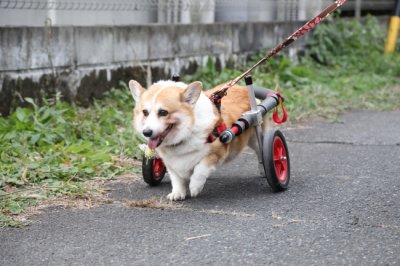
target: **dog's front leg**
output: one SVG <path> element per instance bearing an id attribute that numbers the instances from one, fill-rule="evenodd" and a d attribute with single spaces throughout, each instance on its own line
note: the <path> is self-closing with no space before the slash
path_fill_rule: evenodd
<path id="1" fill-rule="evenodd" d="M 193 173 L 190 179 L 190 183 L 189 186 L 191 197 L 197 197 L 202 190 L 208 177 L 213 170 L 215 170 L 215 167 L 213 166 L 208 165 L 205 160 L 202 160 L 194 169 Z"/>
<path id="2" fill-rule="evenodd" d="M 184 200 L 186 196 L 186 183 L 185 179 L 181 178 L 177 175 L 169 170 L 169 173 L 171 181 L 172 187 L 172 192 L 166 196 L 171 201 Z"/>

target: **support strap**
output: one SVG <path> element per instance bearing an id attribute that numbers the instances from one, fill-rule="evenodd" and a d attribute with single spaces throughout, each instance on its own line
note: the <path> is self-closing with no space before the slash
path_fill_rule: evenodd
<path id="1" fill-rule="evenodd" d="M 220 136 L 223 131 L 227 129 L 226 125 L 222 121 L 222 123 L 217 126 L 217 127 L 213 129 L 212 133 L 208 136 L 206 143 L 211 143 L 215 141 Z"/>
<path id="2" fill-rule="evenodd" d="M 283 97 L 281 96 L 280 92 L 276 92 L 275 95 L 277 95 L 279 100 L 279 102 L 277 106 L 275 108 L 272 117 L 275 123 L 280 124 L 281 124 L 287 121 L 288 115 L 283 103 L 284 101 Z M 280 119 L 279 116 L 279 106 L 281 109 L 282 116 Z"/>
<path id="3" fill-rule="evenodd" d="M 206 141 L 206 143 L 211 143 L 215 141 L 220 135 L 223 131 L 227 129 L 227 128 L 224 122 L 223 121 L 216 127 L 215 127 L 208 137 Z M 222 97 L 226 95 L 226 94 L 221 97 L 214 95 L 211 96 L 210 99 L 216 107 L 220 115 L 221 113 L 221 107 Z"/>

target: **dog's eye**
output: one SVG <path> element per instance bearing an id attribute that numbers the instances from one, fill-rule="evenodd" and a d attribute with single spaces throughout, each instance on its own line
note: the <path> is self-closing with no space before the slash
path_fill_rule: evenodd
<path id="1" fill-rule="evenodd" d="M 148 110 L 145 109 L 141 112 L 143 112 L 143 115 L 147 117 L 149 114 Z"/>
<path id="2" fill-rule="evenodd" d="M 168 115 L 168 111 L 161 109 L 158 111 L 158 116 L 161 116 L 159 117 L 163 116 L 167 116 Z"/>

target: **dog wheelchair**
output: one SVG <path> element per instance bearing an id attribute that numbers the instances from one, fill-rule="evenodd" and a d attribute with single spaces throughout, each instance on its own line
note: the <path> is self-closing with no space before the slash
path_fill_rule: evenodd
<path id="1" fill-rule="evenodd" d="M 251 127 L 256 127 L 257 140 L 259 148 L 257 152 L 259 163 L 263 170 L 269 184 L 274 192 L 282 191 L 287 189 L 290 179 L 290 164 L 289 153 L 284 136 L 280 130 L 276 129 L 270 129 L 263 135 L 261 129 L 262 117 L 275 108 L 273 118 L 276 123 L 280 123 L 286 121 L 287 115 L 283 105 L 284 98 L 277 92 L 271 90 L 253 87 L 251 76 L 246 76 L 258 66 L 266 61 L 290 45 L 321 22 L 348 0 L 337 0 L 326 8 L 318 15 L 294 32 L 285 40 L 266 54 L 263 58 L 250 68 L 224 86 L 220 93 L 224 94 L 228 88 L 235 84 L 244 77 L 248 90 L 251 110 L 243 114 L 237 121 L 233 123 L 231 128 L 225 130 L 219 134 L 219 138 L 222 143 L 228 143 L 245 130 Z M 161 159 L 156 157 L 151 158 L 143 157 L 143 177 L 146 183 L 152 186 L 159 184 L 166 173 L 166 169 Z M 223 96 L 219 93 L 218 97 L 211 100 L 217 105 Z M 279 119 L 278 110 L 279 105 L 282 109 L 283 117 Z M 261 104 L 256 105 L 256 98 L 262 100 Z M 175 76 L 175 81 L 179 80 L 179 76 Z"/>
<path id="2" fill-rule="evenodd" d="M 276 123 L 284 123 L 288 117 L 283 105 L 284 98 L 279 93 L 269 89 L 253 87 L 252 76 L 246 76 L 245 80 L 249 96 L 251 110 L 246 112 L 229 128 L 221 132 L 219 139 L 222 143 L 227 144 L 231 142 L 235 138 L 251 127 L 255 126 L 258 144 L 257 158 L 266 179 L 273 192 L 279 192 L 287 189 L 290 181 L 290 159 L 287 144 L 284 136 L 279 129 L 271 128 L 263 135 L 261 127 L 263 121 L 263 117 L 272 110 L 275 110 L 273 114 L 273 118 Z M 151 186 L 155 186 L 159 185 L 166 174 L 167 170 L 161 158 L 156 155 L 149 157 L 143 154 L 142 167 L 142 173 L 144 181 Z M 280 104 L 282 111 L 282 119 L 278 115 L 278 108 Z M 172 78 L 173 81 L 179 81 L 179 76 L 175 75 Z M 260 104 L 256 105 L 256 99 L 262 100 Z"/>

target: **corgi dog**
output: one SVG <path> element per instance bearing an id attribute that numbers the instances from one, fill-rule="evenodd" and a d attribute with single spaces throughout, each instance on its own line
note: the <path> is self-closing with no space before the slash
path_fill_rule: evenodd
<path id="1" fill-rule="evenodd" d="M 188 84 L 172 81 L 160 81 L 145 89 L 135 80 L 131 80 L 128 85 L 136 104 L 134 110 L 134 127 L 147 141 L 148 148 L 155 149 L 163 161 L 169 173 L 172 186 L 172 192 L 166 196 L 170 201 L 183 200 L 187 197 L 187 188 L 189 188 L 190 196 L 195 198 L 202 191 L 208 177 L 218 166 L 234 158 L 248 145 L 254 150 L 258 149 L 257 139 L 254 127 L 250 128 L 235 138 L 228 144 L 222 144 L 218 138 L 211 142 L 207 141 L 209 136 L 217 126 L 224 123 L 228 129 L 245 112 L 250 110 L 247 87 L 234 86 L 229 89 L 227 95 L 222 100 L 220 112 L 208 97 L 214 92 L 220 89 L 222 85 L 208 91 L 202 92 L 202 83 L 198 81 Z M 264 120 L 263 131 L 265 132 L 267 124 Z"/>

